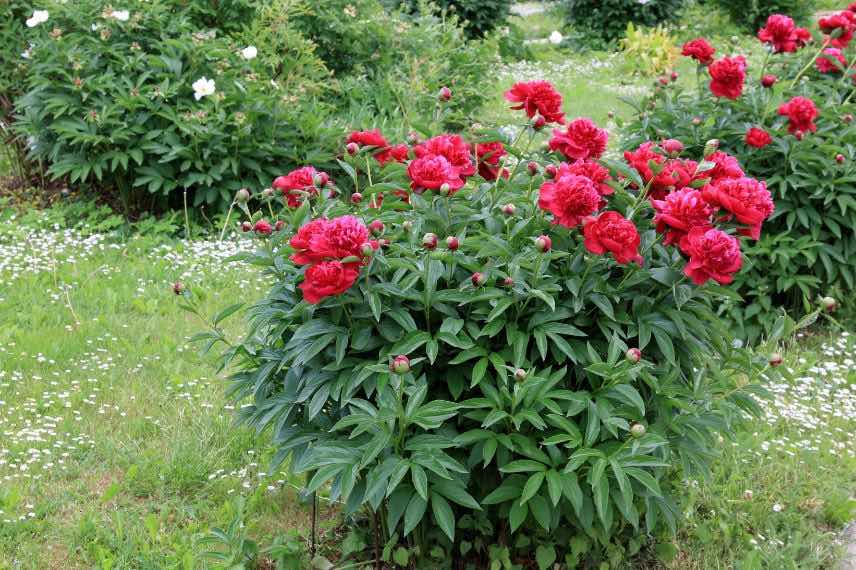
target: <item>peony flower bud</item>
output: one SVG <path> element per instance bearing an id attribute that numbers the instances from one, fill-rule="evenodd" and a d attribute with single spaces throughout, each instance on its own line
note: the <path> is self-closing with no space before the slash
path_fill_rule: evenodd
<path id="1" fill-rule="evenodd" d="M 557 175 L 558 171 L 557 167 L 554 165 L 550 164 L 545 167 L 545 174 L 547 178 L 553 178 Z"/>
<path id="2" fill-rule="evenodd" d="M 854 118 L 852 114 L 846 114 L 842 117 L 843 123 L 844 121 L 847 125 L 848 124 L 852 122 Z"/>
<path id="3" fill-rule="evenodd" d="M 768 362 L 770 366 L 775 367 L 780 366 L 783 362 L 783 357 L 780 353 L 775 352 L 770 355 Z"/>
<path id="4" fill-rule="evenodd" d="M 240 203 L 247 203 L 250 198 L 250 194 L 248 190 L 243 188 L 236 192 L 235 198 L 235 202 Z"/>
<path id="5" fill-rule="evenodd" d="M 422 244 L 425 249 L 432 250 L 437 247 L 438 239 L 435 233 L 426 233 L 423 237 Z"/>
<path id="6" fill-rule="evenodd" d="M 777 81 L 777 77 L 772 74 L 766 74 L 761 78 L 761 83 L 764 88 L 771 88 Z"/>
<path id="7" fill-rule="evenodd" d="M 543 253 L 550 251 L 552 246 L 552 241 L 550 237 L 545 235 L 541 235 L 535 239 L 535 246 L 537 250 Z"/>
<path id="8" fill-rule="evenodd" d="M 627 350 L 625 356 L 627 360 L 633 363 L 638 363 L 642 357 L 642 353 L 640 349 L 635 347 Z"/>
<path id="9" fill-rule="evenodd" d="M 660 147 L 668 154 L 674 157 L 680 154 L 683 150 L 683 144 L 679 141 L 675 139 L 665 139 L 660 143 Z"/>
<path id="10" fill-rule="evenodd" d="M 679 76 L 679 75 L 676 71 L 672 71 L 670 75 L 670 78 L 672 82 L 676 82 L 678 80 Z"/>
<path id="11" fill-rule="evenodd" d="M 527 372 L 523 369 L 521 368 L 517 368 L 514 374 L 515 378 L 517 381 L 521 381 L 525 380 L 527 376 Z"/>
<path id="12" fill-rule="evenodd" d="M 705 145 L 703 155 L 706 158 L 710 156 L 717 151 L 720 145 L 720 141 L 717 139 L 710 139 Z"/>
<path id="13" fill-rule="evenodd" d="M 392 361 L 390 365 L 390 369 L 393 373 L 398 374 L 404 374 L 408 373 L 411 369 L 410 360 L 407 356 L 403 355 L 397 355 Z"/>
<path id="14" fill-rule="evenodd" d="M 313 177 L 313 183 L 316 187 L 321 188 L 327 184 L 329 180 L 329 175 L 323 172 L 317 172 Z"/>
<path id="15" fill-rule="evenodd" d="M 414 224 L 409 220 L 405 220 L 407 221 L 402 222 L 402 227 L 404 230 L 409 232 L 412 228 Z"/>
<path id="16" fill-rule="evenodd" d="M 804 135 L 803 131 L 801 130 L 797 130 L 794 134 L 796 140 L 800 141 L 803 139 Z"/>
<path id="17" fill-rule="evenodd" d="M 262 195 L 266 198 L 270 198 L 274 196 L 274 192 L 273 188 L 266 188 L 262 191 Z"/>
<path id="18" fill-rule="evenodd" d="M 749 501 L 747 500 L 752 500 L 754 495 L 753 491 L 748 489 L 743 491 L 743 499 Z"/>
<path id="19" fill-rule="evenodd" d="M 414 131 L 410 131 L 407 136 L 407 142 L 411 145 L 415 145 L 419 143 L 420 142 L 420 138 L 418 134 Z"/>
<path id="20" fill-rule="evenodd" d="M 362 199 L 362 194 L 358 192 L 354 192 L 351 196 L 351 201 L 353 204 L 357 204 L 361 203 Z"/>
<path id="21" fill-rule="evenodd" d="M 385 229 L 385 225 L 379 220 L 373 220 L 368 226 L 368 228 L 374 236 L 378 236 L 382 234 Z"/>
<path id="22" fill-rule="evenodd" d="M 448 87 L 444 86 L 440 89 L 438 97 L 440 101 L 444 102 L 448 102 L 452 97 L 452 92 Z"/>
<path id="23" fill-rule="evenodd" d="M 535 161 L 530 161 L 527 165 L 528 173 L 529 171 L 530 176 L 535 176 L 538 172 L 538 165 Z"/>
<path id="24" fill-rule="evenodd" d="M 698 126 L 701 125 L 702 121 L 703 120 L 699 117 L 695 117 L 692 119 L 692 123 L 694 126 Z"/>
<path id="25" fill-rule="evenodd" d="M 375 249 L 371 243 L 365 242 L 367 243 L 362 244 L 361 249 L 360 247 L 360 252 L 363 257 L 371 257 L 374 253 Z"/>
<path id="26" fill-rule="evenodd" d="M 826 296 L 821 299 L 821 307 L 828 312 L 832 312 L 836 310 L 838 306 L 838 302 L 834 297 Z"/>
<path id="27" fill-rule="evenodd" d="M 616 114 L 612 111 L 608 111 L 607 115 L 608 119 L 614 119 L 615 115 Z"/>
<path id="28" fill-rule="evenodd" d="M 274 226 L 275 231 L 281 231 L 283 228 L 285 224 L 283 220 L 277 220 Z"/>
<path id="29" fill-rule="evenodd" d="M 183 283 L 179 281 L 176 281 L 173 285 L 173 291 L 175 295 L 182 295 L 185 289 L 185 287 Z"/>
<path id="30" fill-rule="evenodd" d="M 541 115 L 537 116 L 533 122 L 533 127 L 535 130 L 539 130 L 543 129 L 546 125 L 546 119 Z"/>
<path id="31" fill-rule="evenodd" d="M 635 423 L 631 425 L 630 431 L 633 437 L 638 438 L 643 437 L 646 433 L 646 428 L 643 424 L 639 423 Z"/>
<path id="32" fill-rule="evenodd" d="M 442 196 L 447 196 L 451 193 L 451 188 L 449 184 L 448 183 L 444 183 L 440 186 L 439 191 Z"/>
<path id="33" fill-rule="evenodd" d="M 845 162 L 845 158 L 844 155 L 839 153 L 839 154 L 836 155 L 835 159 L 837 163 L 841 164 Z"/>
<path id="34" fill-rule="evenodd" d="M 244 233 L 251 231 L 253 227 L 251 223 L 247 221 L 243 222 L 242 221 L 241 228 Z"/>
<path id="35" fill-rule="evenodd" d="M 257 221 L 253 227 L 256 234 L 263 235 L 268 235 L 272 233 L 272 226 L 266 219 L 262 219 Z"/>
<path id="36" fill-rule="evenodd" d="M 664 86 L 668 85 L 669 81 L 669 78 L 663 76 L 659 78 L 658 81 L 660 85 Z"/>
<path id="37" fill-rule="evenodd" d="M 511 203 L 507 203 L 509 204 L 505 204 L 502 208 L 502 212 L 506 215 L 509 216 L 513 216 L 516 212 L 516 206 Z"/>
<path id="38" fill-rule="evenodd" d="M 346 145 L 346 150 L 348 154 L 353 156 L 354 155 L 359 151 L 359 147 L 357 143 L 351 142 Z"/>
<path id="39" fill-rule="evenodd" d="M 472 284 L 476 287 L 480 287 L 486 282 L 486 278 L 484 274 L 480 272 L 476 272 L 472 274 L 471 279 Z"/>
<path id="40" fill-rule="evenodd" d="M 446 239 L 446 247 L 452 251 L 456 251 L 459 247 L 459 239 L 454 236 L 448 236 Z"/>

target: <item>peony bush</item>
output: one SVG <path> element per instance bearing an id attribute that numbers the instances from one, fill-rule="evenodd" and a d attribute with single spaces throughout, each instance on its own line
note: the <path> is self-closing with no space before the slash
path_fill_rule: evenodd
<path id="1" fill-rule="evenodd" d="M 856 13 L 846 10 L 819 19 L 820 35 L 815 37 L 784 14 L 771 14 L 756 36 L 768 48 L 763 62 L 752 67 L 742 55 L 721 53 L 703 37 L 685 43 L 681 52 L 698 63 L 698 86 L 686 89 L 678 83 L 665 81 L 639 106 L 636 118 L 625 127 L 627 156 L 635 155 L 650 138 L 672 137 L 681 141 L 687 150 L 698 153 L 713 138 L 731 157 L 728 167 L 738 179 L 744 170 L 765 180 L 767 185 L 737 181 L 701 189 L 702 198 L 750 227 L 757 220 L 766 220 L 764 236 L 752 229 L 746 248 L 748 263 L 736 279 L 734 291 L 742 297 L 721 305 L 718 311 L 736 323 L 739 336 L 754 341 L 774 328 L 780 308 L 793 313 L 810 312 L 820 298 L 849 299 L 856 282 L 856 190 L 852 150 L 856 141 L 856 129 L 853 125 L 854 70 L 853 33 L 856 28 Z M 691 180 L 683 171 L 666 168 L 667 188 L 676 193 L 691 186 Z M 645 158 L 666 164 L 669 159 L 660 151 Z"/>
<path id="2" fill-rule="evenodd" d="M 221 364 L 233 371 L 228 392 L 241 403 L 240 420 L 273 435 L 276 464 L 306 475 L 306 491 L 328 490 L 370 546 L 363 559 L 436 567 L 509 567 L 513 563 L 549 568 L 555 561 L 571 567 L 632 557 L 651 539 L 668 541 L 681 514 L 682 478 L 704 471 L 736 420 L 756 411 L 754 376 L 768 360 L 735 343 L 716 310 L 749 259 L 742 250 L 771 212 L 764 184 L 735 169 L 734 158 L 711 148 L 691 156 L 674 140 L 651 141 L 623 162 L 605 158 L 608 134 L 588 119 L 565 117 L 561 97 L 548 82 L 517 83 L 505 96 L 523 118 L 512 138 L 484 129 L 390 142 L 379 130 L 354 132 L 344 137 L 337 169 L 327 172 L 308 165 L 275 179 L 271 207 L 252 213 L 241 227 L 260 247 L 242 259 L 265 268 L 273 283 L 266 297 L 250 309 L 250 327 L 243 342 L 229 343 Z M 198 337 L 211 345 L 226 338 L 217 328 Z M 743 209 L 739 197 L 749 192 L 758 210 Z M 670 191 L 675 175 L 688 178 L 680 192 Z M 237 309 L 235 305 L 213 319 L 214 325 Z M 191 291 L 180 292 L 193 309 Z"/>

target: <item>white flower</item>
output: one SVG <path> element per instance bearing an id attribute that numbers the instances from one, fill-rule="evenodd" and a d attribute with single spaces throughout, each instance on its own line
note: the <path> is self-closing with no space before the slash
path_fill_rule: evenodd
<path id="1" fill-rule="evenodd" d="M 241 55 L 244 59 L 249 60 L 256 58 L 258 52 L 255 46 L 250 45 L 245 48 L 241 51 Z"/>
<path id="2" fill-rule="evenodd" d="M 48 21 L 49 17 L 49 12 L 46 10 L 35 10 L 30 18 L 26 20 L 26 26 L 31 28 L 35 26 Z"/>
<path id="3" fill-rule="evenodd" d="M 123 21 L 123 22 L 128 20 L 130 15 L 128 10 L 113 10 L 110 16 L 119 21 Z"/>
<path id="4" fill-rule="evenodd" d="M 203 76 L 192 84 L 192 87 L 194 91 L 194 96 L 197 101 L 206 96 L 212 95 L 216 92 L 215 85 L 215 81 L 212 79 L 210 80 Z"/>
<path id="5" fill-rule="evenodd" d="M 783 507 L 781 504 L 777 503 L 776 503 L 772 506 L 772 510 L 777 513 L 782 511 Z"/>
<path id="6" fill-rule="evenodd" d="M 562 35 L 559 31 L 555 30 L 550 34 L 549 39 L 550 43 L 556 45 L 560 44 L 563 40 L 563 36 Z"/>

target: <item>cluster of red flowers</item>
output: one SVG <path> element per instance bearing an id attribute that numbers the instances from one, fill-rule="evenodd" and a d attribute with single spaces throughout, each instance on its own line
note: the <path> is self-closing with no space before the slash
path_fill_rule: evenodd
<path id="1" fill-rule="evenodd" d="M 708 71 L 711 77 L 710 88 L 711 92 L 717 97 L 723 97 L 731 99 L 737 99 L 742 93 L 744 85 L 746 73 L 746 62 L 744 56 L 735 56 L 733 57 L 724 57 L 715 61 L 708 67 Z"/>
<path id="2" fill-rule="evenodd" d="M 822 55 L 817 58 L 815 62 L 815 66 L 820 73 L 830 74 L 831 73 L 841 73 L 846 69 L 848 64 L 842 50 L 835 48 L 827 48 L 823 50 Z"/>
<path id="3" fill-rule="evenodd" d="M 516 82 L 510 90 L 505 93 L 505 98 L 509 101 L 516 104 L 512 109 L 525 111 L 528 117 L 535 119 L 536 125 L 542 126 L 546 123 L 553 123 L 564 124 L 565 116 L 562 110 L 562 97 L 551 83 L 544 81 Z"/>
<path id="4" fill-rule="evenodd" d="M 818 25 L 821 31 L 829 37 L 829 44 L 836 48 L 843 49 L 848 47 L 853 37 L 856 26 L 856 15 L 853 10 L 852 4 L 849 9 L 818 19 Z"/>
<path id="5" fill-rule="evenodd" d="M 759 30 L 757 36 L 760 41 L 770 46 L 774 53 L 789 53 L 794 52 L 803 47 L 812 40 L 810 32 L 806 29 L 796 27 L 793 19 L 785 15 L 779 14 L 774 14 L 769 16 L 764 27 Z"/>
<path id="6" fill-rule="evenodd" d="M 346 144 L 354 144 L 358 149 L 364 147 L 373 147 L 375 151 L 373 155 L 377 162 L 382 166 L 391 161 L 402 162 L 407 161 L 409 149 L 405 144 L 390 145 L 378 129 L 366 131 L 356 131 L 351 133 L 346 140 Z"/>
<path id="7" fill-rule="evenodd" d="M 290 260 L 299 265 L 309 265 L 305 272 L 304 280 L 299 286 L 307 302 L 314 304 L 327 297 L 341 294 L 350 288 L 359 277 L 359 268 L 378 246 L 378 242 L 369 238 L 368 228 L 355 216 L 343 216 L 329 220 L 322 218 L 311 221 L 300 228 L 289 242 L 295 251 Z"/>
<path id="8" fill-rule="evenodd" d="M 286 175 L 277 177 L 272 183 L 272 187 L 281 191 L 289 207 L 296 208 L 300 206 L 304 198 L 318 195 L 319 188 L 326 186 L 330 182 L 330 178 L 328 174 L 317 170 L 311 166 L 306 166 L 292 171 Z"/>

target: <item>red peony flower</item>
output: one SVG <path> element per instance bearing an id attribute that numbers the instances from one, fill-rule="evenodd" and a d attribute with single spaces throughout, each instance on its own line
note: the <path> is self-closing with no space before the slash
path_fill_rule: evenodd
<path id="1" fill-rule="evenodd" d="M 821 19 L 817 22 L 822 32 L 830 37 L 830 44 L 834 47 L 843 49 L 848 47 L 853 35 L 854 27 L 856 27 L 856 15 L 848 11 L 843 11 Z"/>
<path id="2" fill-rule="evenodd" d="M 456 169 L 461 177 L 466 177 L 471 176 L 476 173 L 476 168 L 472 160 L 471 147 L 458 135 L 450 135 L 446 134 L 433 137 L 414 147 L 414 151 L 417 158 L 422 158 L 431 155 L 437 155 L 446 158 L 451 165 Z"/>
<path id="3" fill-rule="evenodd" d="M 716 229 L 695 228 L 688 233 L 686 241 L 686 253 L 691 257 L 684 269 L 684 273 L 697 285 L 702 285 L 711 278 L 723 285 L 732 283 L 734 274 L 742 267 L 742 257 L 739 244 L 736 238 Z"/>
<path id="4" fill-rule="evenodd" d="M 595 184 L 598 191 L 601 196 L 607 196 L 613 194 L 614 190 L 608 183 L 611 179 L 609 171 L 598 163 L 593 161 L 584 160 L 571 163 L 560 163 L 556 175 L 557 178 L 567 174 L 571 174 L 588 177 Z"/>
<path id="5" fill-rule="evenodd" d="M 693 58 L 701 65 L 708 65 L 713 62 L 713 57 L 716 51 L 705 38 L 698 38 L 683 44 L 681 55 Z"/>
<path id="6" fill-rule="evenodd" d="M 381 133 L 379 129 L 365 131 L 357 131 L 350 133 L 346 140 L 347 144 L 355 144 L 359 147 L 368 146 L 377 148 L 374 157 L 381 166 L 391 161 L 404 162 L 407 158 L 408 149 L 407 145 L 398 145 L 390 146 L 386 139 Z"/>
<path id="7" fill-rule="evenodd" d="M 476 152 L 478 163 L 478 171 L 482 178 L 490 181 L 495 180 L 500 176 L 506 178 L 510 175 L 505 168 L 500 172 L 499 166 L 501 158 L 507 154 L 503 144 L 497 140 L 496 142 L 480 143 L 476 145 Z"/>
<path id="8" fill-rule="evenodd" d="M 316 304 L 325 298 L 342 294 L 352 286 L 359 276 L 359 265 L 355 263 L 348 263 L 344 264 L 339 261 L 333 260 L 331 261 L 323 261 L 310 266 L 305 272 L 304 281 L 298 286 L 303 292 L 304 300 L 312 304 Z"/>
<path id="9" fill-rule="evenodd" d="M 806 43 L 805 36 L 809 32 L 802 28 L 797 28 L 792 18 L 781 14 L 773 14 L 768 17 L 765 27 L 761 28 L 758 32 L 757 36 L 761 42 L 771 45 L 774 53 L 790 52 L 794 52 Z"/>
<path id="10" fill-rule="evenodd" d="M 664 139 L 659 145 L 661 149 L 665 152 L 670 155 L 676 156 L 680 154 L 683 150 L 683 144 L 679 140 L 673 139 Z"/>
<path id="11" fill-rule="evenodd" d="M 342 259 L 353 256 L 361 257 L 361 246 L 369 240 L 369 230 L 357 217 L 346 215 L 331 220 L 323 219 L 314 220 L 300 228 L 295 236 L 290 240 L 290 244 L 297 252 L 291 256 L 292 261 L 298 264 L 314 263 L 331 259 Z"/>
<path id="12" fill-rule="evenodd" d="M 813 101 L 805 97 L 798 96 L 783 104 L 778 109 L 778 115 L 787 116 L 789 120 L 788 130 L 791 134 L 810 132 L 815 132 L 817 128 L 813 121 L 819 114 Z"/>
<path id="13" fill-rule="evenodd" d="M 292 171 L 286 175 L 277 177 L 272 183 L 272 187 L 281 191 L 286 200 L 289 207 L 294 208 L 298 207 L 302 204 L 303 200 L 306 195 L 314 196 L 318 194 L 318 190 L 315 186 L 314 181 L 316 174 L 323 174 L 329 176 L 325 173 L 318 171 L 313 166 L 306 166 Z"/>
<path id="14" fill-rule="evenodd" d="M 709 170 L 699 174 L 697 178 L 710 178 L 710 184 L 722 179 L 742 178 L 745 174 L 739 163 L 737 158 L 722 151 L 716 151 L 708 156 L 705 161 L 714 163 L 715 166 Z"/>
<path id="15" fill-rule="evenodd" d="M 539 115 L 547 122 L 553 122 L 564 125 L 564 114 L 562 110 L 562 98 L 553 85 L 546 81 L 516 82 L 510 90 L 505 93 L 505 97 L 508 101 L 519 104 L 510 108 L 517 110 L 524 110 L 529 118 Z"/>
<path id="16" fill-rule="evenodd" d="M 653 142 L 645 142 L 635 151 L 624 151 L 624 158 L 634 169 L 638 171 L 643 180 L 647 182 L 654 176 L 649 163 L 652 161 L 657 164 L 662 164 L 666 159 L 664 156 L 654 151 L 655 145 Z"/>
<path id="17" fill-rule="evenodd" d="M 406 171 L 411 181 L 411 188 L 415 191 L 421 191 L 427 189 L 438 190 L 446 183 L 452 192 L 459 190 L 464 184 L 459 171 L 445 157 L 438 155 L 425 155 L 410 162 Z"/>
<path id="18" fill-rule="evenodd" d="M 651 183 L 649 190 L 649 197 L 653 199 L 662 199 L 671 192 L 686 187 L 692 183 L 695 178 L 698 165 L 695 161 L 690 160 L 670 159 L 662 164 L 662 170 L 656 175 Z M 650 180 L 645 180 L 646 184 Z"/>
<path id="19" fill-rule="evenodd" d="M 705 187 L 702 191 L 702 196 L 707 202 L 716 207 L 720 207 L 732 214 L 741 223 L 750 227 L 739 232 L 757 240 L 760 236 L 762 222 L 771 216 L 775 208 L 773 201 L 765 183 L 745 177 L 737 179 L 723 179 L 714 184 Z"/>
<path id="20" fill-rule="evenodd" d="M 828 48 L 823 50 L 823 54 L 816 59 L 815 64 L 818 71 L 822 73 L 842 73 L 844 69 L 846 69 L 848 64 L 846 59 L 841 50 L 836 48 Z M 835 64 L 836 59 L 840 65 Z"/>
<path id="21" fill-rule="evenodd" d="M 549 142 L 549 150 L 558 151 L 568 158 L 574 160 L 599 159 L 606 150 L 608 137 L 607 131 L 599 128 L 588 118 L 578 118 L 569 123 L 565 131 L 558 129 L 553 129 L 553 136 Z"/>
<path id="22" fill-rule="evenodd" d="M 586 177 L 572 174 L 565 174 L 554 179 L 543 183 L 539 192 L 539 207 L 553 214 L 555 223 L 571 228 L 576 227 L 584 217 L 591 215 L 597 211 L 601 198 L 593 181 Z"/>
<path id="23" fill-rule="evenodd" d="M 708 71 L 712 79 L 710 83 L 710 89 L 714 96 L 732 99 L 737 99 L 742 93 L 746 72 L 746 64 L 744 56 L 736 56 L 734 57 L 724 57 L 714 62 L 708 67 Z"/>
<path id="24" fill-rule="evenodd" d="M 584 222 L 584 244 L 587 250 L 598 255 L 602 255 L 608 252 L 612 254 L 617 263 L 626 264 L 634 261 L 641 265 L 643 260 L 638 251 L 641 240 L 635 225 L 629 220 L 616 211 L 607 211 L 596 217 L 587 217 Z"/>
<path id="25" fill-rule="evenodd" d="M 393 161 L 401 163 L 406 162 L 408 157 L 409 147 L 405 144 L 399 144 L 390 146 L 379 152 L 374 155 L 378 163 L 383 166 L 389 162 Z"/>
<path id="26" fill-rule="evenodd" d="M 678 244 L 682 250 L 686 250 L 686 235 L 694 228 L 708 229 L 712 227 L 711 223 L 714 210 L 703 198 L 702 193 L 698 190 L 690 188 L 683 188 L 668 195 L 662 200 L 651 200 L 652 204 L 656 212 L 654 220 L 658 232 L 665 233 L 664 245 Z"/>
<path id="27" fill-rule="evenodd" d="M 752 127 L 746 132 L 745 141 L 747 145 L 757 148 L 763 148 L 772 143 L 772 138 L 766 130 L 756 127 Z"/>

